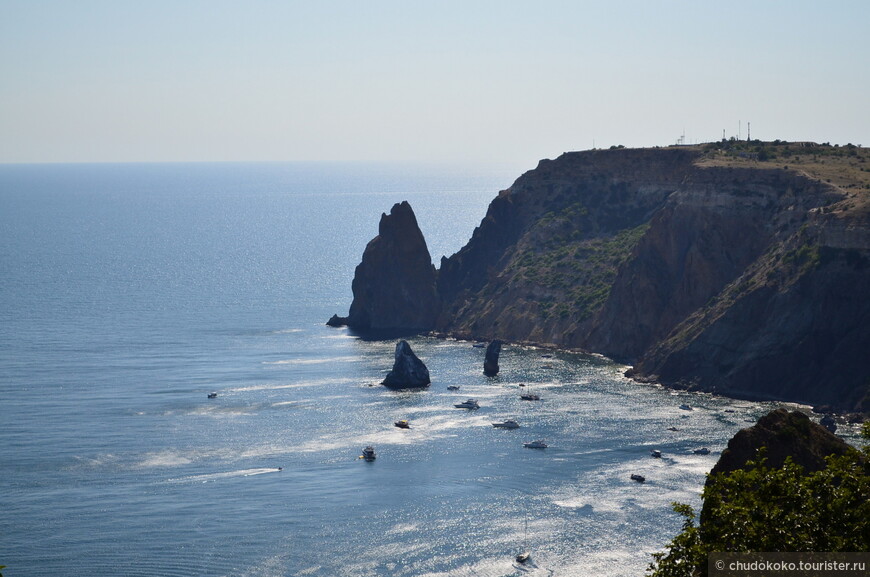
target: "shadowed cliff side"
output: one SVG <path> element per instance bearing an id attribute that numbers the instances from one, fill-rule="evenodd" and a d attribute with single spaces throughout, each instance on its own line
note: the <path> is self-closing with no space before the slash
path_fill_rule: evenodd
<path id="1" fill-rule="evenodd" d="M 691 314 L 641 356 L 632 372 L 673 386 L 695 388 L 737 396 L 760 399 L 784 399 L 816 405 L 830 403 L 845 411 L 870 411 L 870 387 L 865 358 L 870 346 L 870 300 L 870 253 L 860 246 L 870 243 L 866 216 L 855 210 L 846 218 L 833 212 L 821 213 L 816 210 L 802 227 L 786 239 L 773 245 L 715 298 Z M 839 242 L 839 229 L 849 229 L 853 235 L 848 244 Z"/>
<path id="2" fill-rule="evenodd" d="M 379 225 L 379 234 L 369 242 L 364 251 L 361 263 L 356 268 L 352 288 L 354 297 L 347 317 L 333 316 L 328 323 L 333 326 L 345 325 L 360 332 L 375 332 L 380 333 L 429 330 L 433 328 L 440 309 L 440 300 L 436 292 L 436 273 L 424 238 L 412 209 L 407 200 L 394 205 L 389 214 L 382 214 Z"/>

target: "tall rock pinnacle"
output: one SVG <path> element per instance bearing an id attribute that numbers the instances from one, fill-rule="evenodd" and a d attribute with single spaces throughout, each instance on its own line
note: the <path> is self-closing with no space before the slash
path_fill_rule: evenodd
<path id="1" fill-rule="evenodd" d="M 434 327 L 441 305 L 436 288 L 436 272 L 424 238 L 411 207 L 407 201 L 393 205 L 389 215 L 382 214 L 379 225 L 379 234 L 367 244 L 361 262 L 356 268 L 352 285 L 353 297 L 348 317 L 344 318 L 333 316 L 328 325 L 345 325 L 360 331 L 430 330 Z"/>

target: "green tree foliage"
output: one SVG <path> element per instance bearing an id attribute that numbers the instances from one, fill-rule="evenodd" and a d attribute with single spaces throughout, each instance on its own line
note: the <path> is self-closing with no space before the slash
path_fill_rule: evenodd
<path id="1" fill-rule="evenodd" d="M 820 471 L 808 473 L 788 459 L 781 468 L 767 468 L 763 455 L 742 469 L 710 477 L 702 495 L 704 503 L 703 520 L 699 527 L 695 522 L 695 512 L 687 505 L 674 503 L 674 510 L 685 517 L 683 529 L 662 552 L 654 554 L 648 573 L 649 577 L 695 577 L 707 575 L 707 558 L 710 552 L 745 552 L 812 551 L 833 552 L 870 550 L 870 470 L 866 460 L 870 455 L 870 450 L 866 446 L 863 453 L 856 451 L 849 455 L 827 458 L 827 467 Z M 870 440 L 870 425 L 865 425 L 861 432 Z"/>

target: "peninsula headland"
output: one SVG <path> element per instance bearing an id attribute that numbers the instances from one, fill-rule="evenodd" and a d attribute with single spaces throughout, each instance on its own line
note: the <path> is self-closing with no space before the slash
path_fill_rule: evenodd
<path id="1" fill-rule="evenodd" d="M 529 343 L 599 353 L 632 366 L 628 374 L 639 380 L 745 398 L 794 401 L 846 412 L 870 412 L 870 373 L 865 362 L 870 340 L 870 152 L 858 146 L 733 140 L 694 146 L 574 151 L 540 163 L 496 196 L 466 245 L 434 268 L 411 207 L 404 201 L 382 216 L 378 236 L 369 243 L 354 277 L 349 317 L 334 316 L 329 322 L 361 331 L 380 330 L 427 332 L 468 339 Z"/>

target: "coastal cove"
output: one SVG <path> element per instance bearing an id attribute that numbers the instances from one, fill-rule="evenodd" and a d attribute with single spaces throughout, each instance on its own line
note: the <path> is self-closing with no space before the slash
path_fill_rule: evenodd
<path id="1" fill-rule="evenodd" d="M 407 339 L 431 373 L 432 384 L 423 391 L 394 391 L 380 385 L 392 363 L 395 340 L 367 340 L 323 323 L 330 313 L 347 309 L 353 272 L 382 212 L 405 199 L 413 206 L 434 261 L 461 250 L 494 196 L 517 176 L 514 167 L 490 169 L 322 164 L 169 164 L 165 165 L 16 165 L 0 167 L 0 392 L 5 403 L 0 451 L 6 470 L 0 483 L 4 576 L 84 575 L 285 576 L 641 575 L 652 558 L 680 528 L 681 518 L 670 510 L 672 500 L 698 505 L 700 489 L 729 438 L 781 403 L 751 402 L 639 383 L 623 376 L 629 366 L 595 355 L 504 344 L 497 377 L 483 375 L 484 350 L 464 340 L 418 336 Z M 532 553 L 529 567 L 517 568 L 513 558 L 525 544 Z M 453 407 L 469 397 L 481 404 L 474 412 Z M 506 431 L 491 424 L 514 418 L 521 427 Z M 372 463 L 358 458 L 367 444 L 378 452 Z M 519 399 L 527 388 L 542 397 L 538 403 Z M 539 438 L 549 445 L 541 451 L 522 446 Z M 847 439 L 858 431 L 841 427 Z M 406 418 L 410 429 L 393 426 Z"/>

